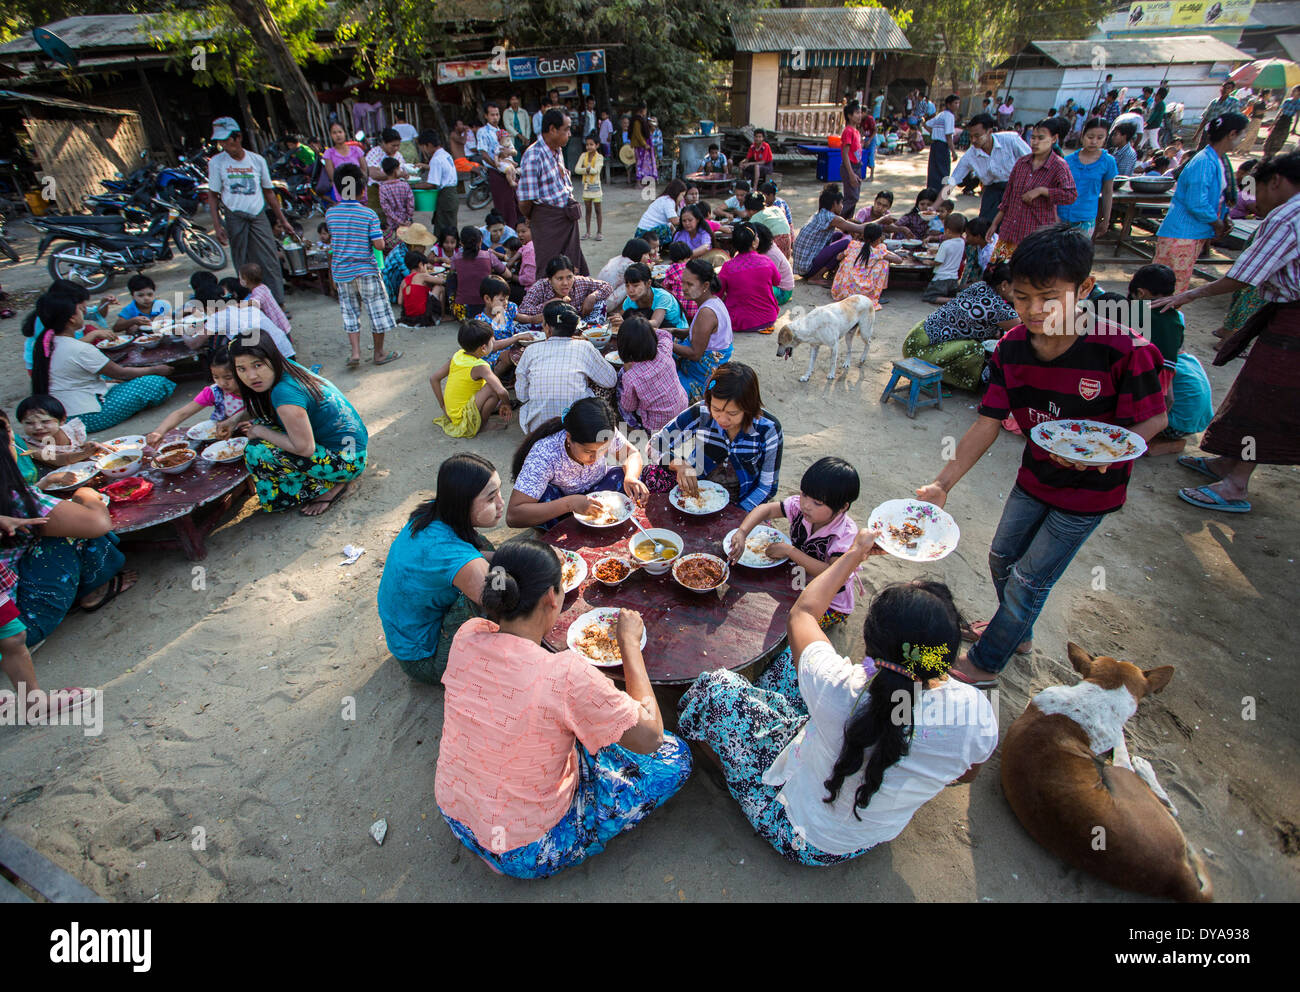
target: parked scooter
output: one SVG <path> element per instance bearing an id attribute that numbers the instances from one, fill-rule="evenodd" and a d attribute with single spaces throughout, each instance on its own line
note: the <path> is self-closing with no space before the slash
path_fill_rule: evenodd
<path id="1" fill-rule="evenodd" d="M 105 287 L 114 275 L 132 271 L 142 271 L 155 263 L 173 258 L 172 245 L 203 267 L 216 271 L 227 265 L 226 249 L 212 237 L 197 228 L 174 205 L 154 197 L 155 214 L 149 227 L 140 235 L 127 233 L 121 216 L 47 216 L 33 219 L 30 224 L 44 234 L 36 258 L 42 257 L 51 245 L 62 241 L 70 244 L 50 253 L 48 267 L 51 278 L 73 280 L 93 293 Z"/>

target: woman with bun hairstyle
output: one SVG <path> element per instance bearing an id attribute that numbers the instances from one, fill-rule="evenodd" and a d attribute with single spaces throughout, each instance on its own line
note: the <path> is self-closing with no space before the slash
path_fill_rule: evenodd
<path id="1" fill-rule="evenodd" d="M 612 838 L 631 829 L 681 788 L 691 771 L 690 750 L 683 740 L 666 732 L 640 649 L 643 623 L 636 611 L 620 610 L 613 636 L 621 655 L 625 692 L 577 651 L 549 652 L 541 643 L 563 610 L 562 570 L 553 549 L 533 539 L 507 542 L 496 551 L 481 594 L 485 617 L 466 620 L 453 640 L 443 682 L 446 692 L 435 785 L 436 804 L 457 839 L 496 872 L 522 879 L 547 878 L 602 851 Z"/>

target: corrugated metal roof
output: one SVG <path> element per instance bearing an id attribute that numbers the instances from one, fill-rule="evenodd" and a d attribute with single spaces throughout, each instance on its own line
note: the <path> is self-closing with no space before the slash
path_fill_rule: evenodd
<path id="1" fill-rule="evenodd" d="M 35 104 L 80 112 L 91 112 L 104 115 L 123 117 L 137 116 L 134 111 L 110 108 L 86 104 L 62 98 L 39 95 L 9 90 L 0 90 L 0 102 L 14 102 L 26 104 Z"/>
<path id="2" fill-rule="evenodd" d="M 1300 34 L 1279 34 L 1276 39 L 1289 58 L 1293 61 L 1300 59 Z"/>
<path id="3" fill-rule="evenodd" d="M 1092 65 L 1097 56 L 1095 48 L 1102 47 L 1106 66 L 1130 66 L 1251 61 L 1250 55 L 1210 35 L 1181 36 L 1099 40 L 1039 41 L 1030 43 L 1020 52 L 1020 66 L 1024 67 L 1024 57 L 1042 56 L 1058 67 L 1075 67 Z M 999 68 L 1010 68 L 1018 60 L 1013 56 L 1000 63 Z"/>
<path id="4" fill-rule="evenodd" d="M 1253 7 L 1249 20 L 1246 26 L 1249 29 L 1263 27 L 1288 27 L 1300 25 L 1300 3 L 1292 2 L 1257 3 Z"/>
<path id="5" fill-rule="evenodd" d="M 736 50 L 744 52 L 790 51 L 801 48 L 807 51 L 823 51 L 865 49 L 880 51 L 910 50 L 911 45 L 897 24 L 884 8 L 837 8 L 761 9 L 730 21 Z"/>

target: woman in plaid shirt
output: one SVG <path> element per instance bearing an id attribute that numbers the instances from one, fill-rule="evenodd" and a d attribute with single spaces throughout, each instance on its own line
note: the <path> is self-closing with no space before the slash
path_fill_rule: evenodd
<path id="1" fill-rule="evenodd" d="M 1064 159 L 1053 152 L 1054 136 L 1044 120 L 1034 126 L 1030 142 L 1031 154 L 1018 160 L 1010 174 L 1000 207 L 986 236 L 990 240 L 995 233 L 999 237 L 991 263 L 1010 257 L 1019 243 L 1028 235 L 1039 228 L 1057 224 L 1057 206 L 1073 203 L 1077 195 L 1073 177 Z"/>
<path id="2" fill-rule="evenodd" d="M 668 462 L 684 495 L 697 496 L 699 477 L 726 487 L 733 503 L 748 511 L 774 498 L 778 485 L 783 442 L 781 423 L 763 410 L 757 375 L 749 365 L 731 361 L 716 369 L 708 384 L 703 404 L 687 408 L 650 440 L 651 459 Z"/>

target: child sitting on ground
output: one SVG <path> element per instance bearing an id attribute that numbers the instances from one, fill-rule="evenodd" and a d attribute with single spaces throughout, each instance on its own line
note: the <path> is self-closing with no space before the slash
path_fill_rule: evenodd
<path id="1" fill-rule="evenodd" d="M 823 573 L 833 561 L 852 547 L 859 529 L 848 511 L 861 492 L 859 474 L 852 465 L 838 457 L 826 456 L 813 463 L 802 475 L 799 494 L 759 505 L 748 513 L 737 530 L 727 553 L 731 562 L 736 562 L 745 551 L 745 543 L 752 529 L 766 521 L 784 517 L 789 520 L 790 541 L 774 541 L 766 550 L 766 556 L 773 560 L 787 560 L 802 569 L 807 582 Z M 854 610 L 854 588 L 851 580 L 843 586 L 819 621 L 820 626 L 841 654 L 847 654 L 849 633 L 844 622 Z M 784 666 L 793 673 L 795 666 Z"/>
<path id="2" fill-rule="evenodd" d="M 210 408 L 211 412 L 208 419 L 216 425 L 216 438 L 223 439 L 230 437 L 235 425 L 244 419 L 244 405 L 227 343 L 221 342 L 214 348 L 209 364 L 212 382 L 197 394 L 191 402 L 168 415 L 157 428 L 146 436 L 146 443 L 155 447 L 163 440 L 167 433 L 192 417 Z"/>
<path id="3" fill-rule="evenodd" d="M 1147 455 L 1175 454 L 1184 450 L 1187 436 L 1202 430 L 1208 425 L 1212 410 L 1208 390 L 1208 379 L 1194 356 L 1181 352 L 1185 334 L 1185 320 L 1180 310 L 1159 310 L 1152 307 L 1149 300 L 1174 295 L 1176 278 L 1172 269 L 1165 265 L 1149 264 L 1137 269 L 1128 286 L 1128 300 L 1131 305 L 1130 321 L 1161 354 L 1161 365 L 1158 372 L 1170 423 L 1148 443 Z M 1187 381 L 1179 382 L 1179 378 L 1186 371 Z"/>
<path id="4" fill-rule="evenodd" d="M 513 276 L 518 285 L 525 291 L 537 280 L 535 246 L 532 239 L 530 222 L 525 218 L 520 218 L 517 224 L 517 235 L 520 245 L 518 252 L 512 264 Z"/>
<path id="5" fill-rule="evenodd" d="M 516 363 L 522 351 L 520 343 L 531 335 L 532 331 L 524 325 L 516 323 L 517 304 L 509 299 L 510 288 L 508 283 L 496 276 L 488 276 L 481 281 L 479 289 L 483 304 L 481 319 L 492 328 L 494 339 L 492 353 L 501 353 L 493 369 L 499 375 L 509 372 Z"/>
<path id="6" fill-rule="evenodd" d="M 29 446 L 28 453 L 33 460 L 49 466 L 62 466 L 111 452 L 109 448 L 88 440 L 86 428 L 79 418 L 68 418 L 63 404 L 54 397 L 46 394 L 33 394 L 21 401 L 16 409 L 16 415 Z"/>
<path id="7" fill-rule="evenodd" d="M 439 232 L 438 242 L 430 249 L 429 256 L 447 260 L 457 257 L 460 253 L 459 235 L 455 230 L 447 229 Z"/>
<path id="8" fill-rule="evenodd" d="M 727 175 L 729 170 L 728 158 L 721 152 L 718 144 L 713 143 L 708 146 L 708 152 L 701 164 L 701 173 L 708 175 Z"/>
<path id="9" fill-rule="evenodd" d="M 624 364 L 618 391 L 618 401 L 621 414 L 630 426 L 642 428 L 653 435 L 688 406 L 688 397 L 677 375 L 673 352 L 674 338 L 669 330 L 652 326 L 648 320 L 639 315 L 629 317 L 621 323 L 618 334 L 618 353 Z"/>
<path id="10" fill-rule="evenodd" d="M 263 281 L 263 273 L 261 265 L 255 262 L 249 262 L 239 268 L 239 284 L 248 290 L 247 299 L 258 306 L 266 317 L 282 331 L 286 337 L 291 336 L 291 326 L 287 316 Z"/>
<path id="11" fill-rule="evenodd" d="M 958 290 L 982 280 L 984 271 L 991 259 L 992 251 L 987 235 L 990 222 L 983 218 L 977 217 L 967 221 L 964 237 L 965 245 L 961 274 L 958 280 Z M 995 244 L 997 237 L 994 233 L 992 240 Z"/>
<path id="12" fill-rule="evenodd" d="M 512 410 L 509 395 L 496 376 L 485 357 L 492 352 L 495 343 L 491 327 L 479 319 L 462 321 L 458 333 L 459 351 L 430 377 L 430 385 L 444 413 L 433 421 L 448 435 L 454 437 L 475 437 L 486 417 L 497 411 L 503 428 L 510 422 Z"/>
<path id="13" fill-rule="evenodd" d="M 876 223 L 866 223 L 860 237 L 855 236 L 843 254 L 831 286 L 832 300 L 839 301 L 856 294 L 867 296 L 873 301 L 876 310 L 881 308 L 880 297 L 888 284 L 890 264 L 901 264 L 905 259 L 885 247 L 885 230 Z"/>
<path id="14" fill-rule="evenodd" d="M 504 244 L 506 240 L 517 236 L 517 232 L 506 224 L 501 214 L 493 210 L 486 215 L 483 227 L 479 229 L 482 239 L 482 249 L 494 251 L 504 259 L 507 251 Z"/>
<path id="15" fill-rule="evenodd" d="M 404 261 L 410 273 L 403 279 L 399 292 L 399 303 L 402 307 L 403 316 L 402 323 L 408 327 L 435 326 L 441 323 L 443 310 L 442 303 L 444 296 L 445 276 L 434 274 L 432 264 L 426 256 L 412 249 L 408 249 Z"/>
<path id="16" fill-rule="evenodd" d="M 617 312 L 626 296 L 624 278 L 627 268 L 635 264 L 652 265 L 650 246 L 644 238 L 632 238 L 627 241 L 620 255 L 612 259 L 603 266 L 597 276 L 597 281 L 606 283 L 614 288 L 606 301 L 607 312 Z"/>
<path id="17" fill-rule="evenodd" d="M 948 216 L 945 226 L 945 234 L 935 257 L 936 264 L 932 279 L 922 294 L 922 300 L 927 303 L 944 304 L 957 294 L 966 245 L 964 238 L 966 219 L 963 214 L 955 212 Z"/>
<path id="18" fill-rule="evenodd" d="M 950 199 L 944 199 L 938 204 L 936 217 L 930 220 L 923 241 L 927 243 L 938 243 L 943 241 L 945 236 L 945 227 L 947 219 L 955 209 L 955 202 Z"/>
<path id="19" fill-rule="evenodd" d="M 121 309 L 112 329 L 117 334 L 143 332 L 147 332 L 154 319 L 169 315 L 173 309 L 168 303 L 156 297 L 156 285 L 152 279 L 142 274 L 136 274 L 128 280 L 127 287 L 133 299 Z"/>
<path id="20" fill-rule="evenodd" d="M 716 210 L 714 216 L 721 221 L 742 219 L 743 208 L 742 204 L 745 197 L 750 193 L 752 188 L 750 182 L 742 179 L 734 182 L 732 196 L 725 200 L 722 206 Z"/>
<path id="21" fill-rule="evenodd" d="M 318 240 L 317 244 L 325 251 L 329 251 L 331 247 L 331 234 L 328 223 L 322 221 L 317 228 Z"/>
<path id="22" fill-rule="evenodd" d="M 687 298 L 684 291 L 682 274 L 685 270 L 686 263 L 691 259 L 692 253 L 689 245 L 681 241 L 672 241 L 668 247 L 669 266 L 662 280 L 662 288 L 671 294 L 681 305 L 689 326 L 698 310 L 698 303 Z"/>

